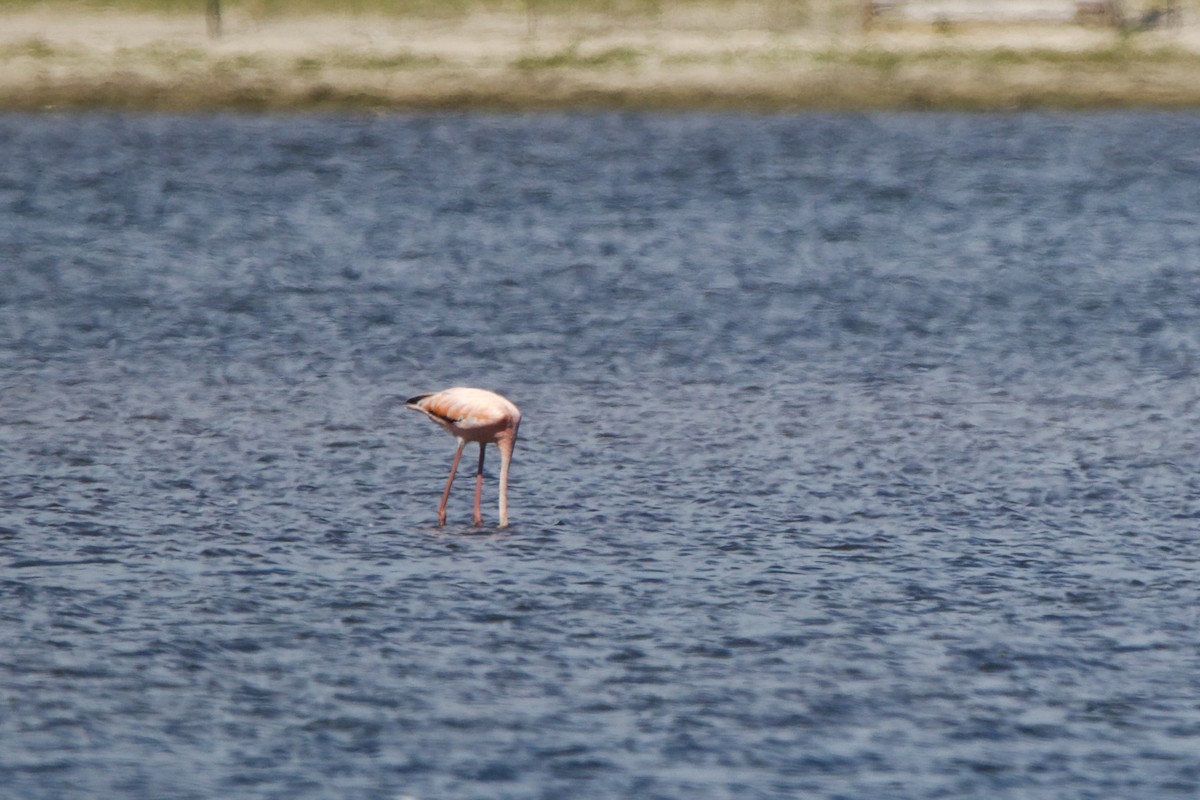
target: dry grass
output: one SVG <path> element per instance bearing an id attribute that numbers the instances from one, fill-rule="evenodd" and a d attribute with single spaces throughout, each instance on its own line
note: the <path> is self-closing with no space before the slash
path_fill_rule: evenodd
<path id="1" fill-rule="evenodd" d="M 840 109 L 881 108 L 995 109 L 999 108 L 1200 107 L 1200 36 L 1195 28 L 1133 35 L 1072 25 L 893 25 L 864 33 L 858 25 L 857 4 L 848 0 L 404 0 L 379 13 L 384 0 L 297 0 L 285 14 L 267 0 L 225 1 L 222 38 L 209 39 L 197 0 L 123 0 L 119 4 L 57 0 L 0 0 L 6 19 L 0 30 L 0 107 L 23 109 L 100 107 L 151 110 L 333 110 L 613 108 Z"/>

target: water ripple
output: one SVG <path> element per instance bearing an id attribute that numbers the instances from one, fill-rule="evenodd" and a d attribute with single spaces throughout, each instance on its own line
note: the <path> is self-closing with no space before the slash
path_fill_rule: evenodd
<path id="1" fill-rule="evenodd" d="M 0 564 L 0 689 L 0 781 L 14 797 L 756 797 L 1192 796 L 1200 780 L 1195 669 L 1198 461 L 1195 391 L 1199 232 L 1185 210 L 1200 207 L 1194 115 L 761 117 L 618 115 L 371 118 L 2 116 L 0 249 L 12 266 L 0 288 Z M 445 529 L 433 525 L 454 442 L 400 407 L 407 395 L 463 382 L 509 393 L 525 413 L 513 471 L 511 528 L 493 528 L 495 476 L 489 466 L 485 528 L 470 527 L 470 474 L 460 477 Z"/>

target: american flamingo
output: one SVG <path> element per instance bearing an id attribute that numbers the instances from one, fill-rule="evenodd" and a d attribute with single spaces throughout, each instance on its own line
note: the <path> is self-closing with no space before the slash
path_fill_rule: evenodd
<path id="1" fill-rule="evenodd" d="M 438 526 L 445 525 L 447 503 L 460 458 L 467 442 L 477 442 L 479 446 L 479 459 L 474 500 L 474 525 L 482 525 L 481 502 L 485 445 L 493 442 L 499 450 L 501 459 L 499 495 L 499 527 L 508 526 L 507 495 L 508 471 L 521 417 L 519 410 L 512 402 L 493 392 L 475 388 L 456 387 L 432 394 L 419 395 L 406 401 L 405 406 L 423 413 L 458 439 L 458 445 L 438 509 Z"/>

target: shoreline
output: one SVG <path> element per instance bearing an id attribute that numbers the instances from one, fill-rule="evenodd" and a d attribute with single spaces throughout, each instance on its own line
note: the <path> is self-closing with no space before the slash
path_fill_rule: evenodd
<path id="1" fill-rule="evenodd" d="M 964 25 L 951 32 L 909 27 L 866 32 L 767 28 L 736 19 L 654 19 L 635 25 L 581 15 L 543 17 L 534 22 L 521 14 L 474 14 L 451 19 L 312 15 L 263 20 L 227 18 L 221 39 L 209 39 L 202 15 L 27 12 L 7 15 L 0 37 L 0 110 L 248 111 L 334 112 L 619 110 L 838 111 L 871 110 L 1200 109 L 1200 31 L 1189 28 L 1132 35 L 1066 24 Z"/>

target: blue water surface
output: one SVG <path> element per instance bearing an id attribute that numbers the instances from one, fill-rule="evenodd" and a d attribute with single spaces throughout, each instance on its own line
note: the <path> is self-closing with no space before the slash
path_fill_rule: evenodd
<path id="1" fill-rule="evenodd" d="M 384 117 L 0 115 L 0 795 L 21 800 L 207 798 L 1043 798 L 1196 797 L 1200 782 L 1200 116 L 1134 113 L 1087 115 L 465 115 Z M 495 464 L 489 461 L 484 528 L 471 527 L 472 445 L 443 530 L 433 523 L 455 443 L 402 401 L 450 385 L 478 385 L 507 394 L 525 414 L 513 467 L 508 530 L 495 528 Z"/>

